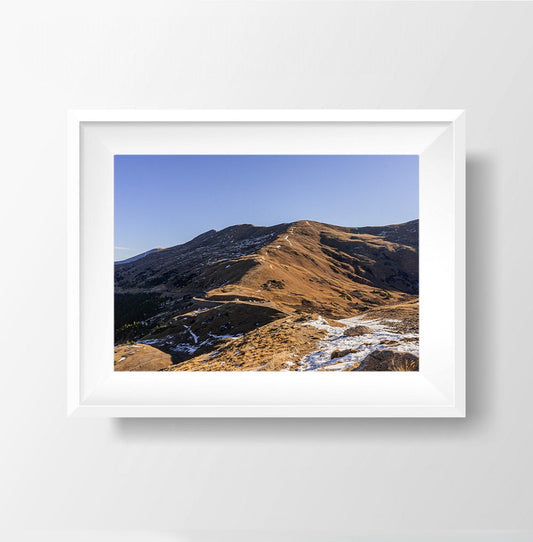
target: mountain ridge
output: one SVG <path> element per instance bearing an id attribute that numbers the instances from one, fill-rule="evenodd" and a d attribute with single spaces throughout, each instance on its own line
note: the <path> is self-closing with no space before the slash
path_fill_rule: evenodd
<path id="1" fill-rule="evenodd" d="M 132 262 L 155 252 L 169 250 L 203 240 L 216 234 L 226 232 L 224 231 L 243 227 L 261 229 L 268 229 L 281 226 L 290 226 L 303 223 L 316 224 L 322 224 L 326 226 L 342 229 L 348 231 L 364 233 L 370 233 L 373 231 L 380 231 L 385 227 L 401 226 L 411 224 L 418 223 L 418 219 L 414 219 L 403 223 L 393 224 L 385 226 L 363 226 L 359 227 L 341 226 L 326 223 L 322 223 L 311 220 L 302 219 L 297 221 L 285 223 L 281 223 L 275 226 L 259 226 L 249 223 L 239 224 L 228 226 L 220 230 L 212 229 L 206 231 L 199 234 L 188 241 L 168 247 L 156 247 L 135 255 L 129 258 L 122 260 L 118 260 L 113 263 L 116 265 L 120 265 Z"/>

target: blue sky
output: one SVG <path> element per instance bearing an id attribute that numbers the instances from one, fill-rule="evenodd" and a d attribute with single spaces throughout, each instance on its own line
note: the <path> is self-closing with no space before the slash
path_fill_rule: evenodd
<path id="1" fill-rule="evenodd" d="M 186 242 L 209 229 L 219 230 L 231 225 L 245 223 L 265 226 L 306 219 L 344 226 L 384 225 L 403 222 L 418 218 L 418 156 L 306 155 L 116 155 L 114 159 L 115 199 L 115 260 L 121 260 L 156 247 L 167 247 Z"/>

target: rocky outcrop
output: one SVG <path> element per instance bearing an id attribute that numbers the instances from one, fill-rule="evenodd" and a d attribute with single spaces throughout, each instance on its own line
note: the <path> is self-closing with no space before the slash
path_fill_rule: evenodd
<path id="1" fill-rule="evenodd" d="M 350 337 L 359 336 L 367 334 L 371 334 L 375 331 L 373 329 L 367 326 L 361 325 L 353 327 L 352 327 L 345 330 L 344 335 Z"/>
<path id="2" fill-rule="evenodd" d="M 419 371 L 419 358 L 414 354 L 392 350 L 381 350 L 370 353 L 355 370 L 364 371 Z"/>

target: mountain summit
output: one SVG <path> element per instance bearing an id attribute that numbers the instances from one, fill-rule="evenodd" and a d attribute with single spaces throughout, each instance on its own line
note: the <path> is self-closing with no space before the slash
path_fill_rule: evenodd
<path id="1" fill-rule="evenodd" d="M 204 370 L 213 352 L 228 347 L 228 341 L 255 335 L 282 336 L 283 327 L 294 330 L 298 319 L 302 322 L 315 317 L 337 320 L 399 307 L 396 312 L 409 313 L 408 321 L 413 323 L 414 305 L 418 298 L 418 220 L 400 224 L 377 227 L 350 228 L 304 220 L 267 227 L 244 224 L 231 226 L 220 231 L 210 230 L 183 244 L 146 253 L 115 264 L 115 339 L 120 355 L 118 369 L 190 368 Z M 321 336 L 317 327 L 300 325 L 301 334 L 285 333 L 285 340 L 302 353 L 306 344 L 314 344 Z M 229 357 L 211 362 L 211 370 L 223 370 Z M 138 359 L 159 358 L 157 362 L 147 361 L 134 364 L 135 344 Z M 269 360 L 279 354 L 274 347 Z M 251 363 L 250 369 L 262 368 Z"/>

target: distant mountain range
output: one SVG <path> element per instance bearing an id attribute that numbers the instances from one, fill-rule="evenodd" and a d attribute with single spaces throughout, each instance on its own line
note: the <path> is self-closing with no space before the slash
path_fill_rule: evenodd
<path id="1" fill-rule="evenodd" d="M 116 260 L 115 265 L 117 265 L 134 262 L 148 255 L 159 251 L 164 249 L 160 248 L 155 248 L 153 249 L 152 249 L 124 260 L 117 261 Z"/>
<path id="2" fill-rule="evenodd" d="M 410 316 L 405 320 L 413 323 L 418 295 L 418 220 L 380 227 L 350 228 L 304 220 L 261 228 L 248 224 L 235 225 L 220 231 L 210 230 L 186 243 L 165 249 L 155 249 L 115 264 L 115 318 L 116 368 L 123 370 L 153 370 L 157 369 L 222 370 L 239 356 L 230 355 L 236 340 L 254 336 L 260 342 L 260 331 L 267 333 L 271 344 L 278 325 L 292 330 L 286 339 L 293 350 L 303 354 L 307 344 L 315 344 L 321 335 L 316 327 L 297 324 L 316 317 L 337 320 L 397 307 Z M 265 359 L 286 359 L 288 350 L 271 348 L 268 355 L 257 357 L 257 365 L 240 365 L 250 369 L 264 368 Z M 217 359 L 212 354 L 226 348 L 229 357 Z"/>

